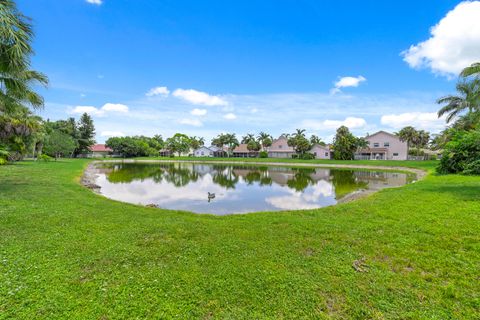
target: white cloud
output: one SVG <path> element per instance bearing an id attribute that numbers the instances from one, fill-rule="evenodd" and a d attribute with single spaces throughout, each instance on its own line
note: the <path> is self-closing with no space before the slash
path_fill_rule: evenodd
<path id="1" fill-rule="evenodd" d="M 186 118 L 184 119 L 180 119 L 178 122 L 181 124 L 197 127 L 199 127 L 203 126 L 203 124 L 200 120 L 196 119 L 190 119 Z"/>
<path id="2" fill-rule="evenodd" d="M 228 105 L 228 102 L 219 96 L 211 95 L 207 93 L 191 89 L 183 90 L 185 89 L 177 89 L 173 92 L 173 96 L 184 100 L 196 105 L 217 106 L 224 106 Z"/>
<path id="3" fill-rule="evenodd" d="M 237 118 L 237 116 L 233 113 L 228 113 L 224 115 L 223 118 L 227 120 L 233 120 Z"/>
<path id="4" fill-rule="evenodd" d="M 97 108 L 92 106 L 77 106 L 70 112 L 76 114 L 81 114 L 86 113 L 93 116 L 102 116 L 103 114 L 103 112 Z"/>
<path id="5" fill-rule="evenodd" d="M 437 113 L 433 112 L 432 113 L 424 112 L 407 112 L 405 113 L 397 114 L 393 114 L 383 115 L 381 118 L 381 124 L 396 129 L 400 129 L 406 126 L 412 126 L 418 129 L 431 130 L 437 130 L 441 129 L 445 127 L 445 118 L 438 118 Z"/>
<path id="6" fill-rule="evenodd" d="M 122 137 L 126 135 L 122 132 L 118 131 L 102 131 L 100 134 L 100 136 L 105 137 Z"/>
<path id="7" fill-rule="evenodd" d="M 195 116 L 203 116 L 207 114 L 207 110 L 205 109 L 200 109 L 196 108 L 192 110 L 191 111 L 190 113 Z"/>
<path id="8" fill-rule="evenodd" d="M 101 117 L 106 115 L 108 113 L 128 113 L 129 109 L 128 106 L 121 104 L 106 103 L 100 109 L 92 106 L 78 106 L 74 107 L 71 111 L 71 113 L 78 114 L 88 113 L 89 114 L 93 116 L 97 116 Z"/>
<path id="9" fill-rule="evenodd" d="M 150 97 L 157 96 L 161 96 L 165 97 L 169 95 L 170 92 L 168 88 L 164 86 L 160 87 L 155 87 L 149 90 L 146 94 L 146 96 Z"/>
<path id="10" fill-rule="evenodd" d="M 309 129 L 318 130 L 328 130 L 335 129 L 341 126 L 345 126 L 351 129 L 362 128 L 366 126 L 367 124 L 366 120 L 362 118 L 352 117 L 348 117 L 344 120 L 326 120 L 322 121 L 312 120 L 304 120 L 302 123 L 303 126 Z"/>
<path id="11" fill-rule="evenodd" d="M 103 0 L 86 0 L 86 2 L 91 4 L 100 5 L 103 3 Z"/>
<path id="12" fill-rule="evenodd" d="M 341 88 L 350 87 L 357 87 L 359 86 L 361 82 L 363 82 L 367 80 L 365 77 L 361 76 L 355 77 L 348 76 L 346 77 L 341 77 L 338 81 L 334 83 L 334 88 L 331 89 L 331 94 L 335 94 L 341 92 Z"/>
<path id="13" fill-rule="evenodd" d="M 101 109 L 101 111 L 108 112 L 114 112 L 127 113 L 129 110 L 128 106 L 121 104 L 106 103 Z"/>
<path id="14" fill-rule="evenodd" d="M 461 70 L 474 62 L 480 61 L 480 1 L 464 1 L 459 4 L 452 10 L 433 27 L 431 29 L 431 37 L 425 41 L 419 43 L 402 52 L 405 61 L 413 68 L 430 68 L 432 72 L 449 77 L 458 75 Z"/>

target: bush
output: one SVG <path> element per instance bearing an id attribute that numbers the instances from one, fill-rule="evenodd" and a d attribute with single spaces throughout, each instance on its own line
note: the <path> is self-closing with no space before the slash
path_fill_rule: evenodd
<path id="1" fill-rule="evenodd" d="M 315 159 L 315 155 L 311 153 L 306 153 L 302 155 L 298 158 L 305 160 L 311 160 Z"/>
<path id="2" fill-rule="evenodd" d="M 292 157 L 292 159 L 298 159 L 299 158 L 298 154 L 293 154 Z"/>
<path id="3" fill-rule="evenodd" d="M 43 160 L 44 162 L 48 162 L 54 159 L 53 158 L 53 157 L 48 156 L 50 155 L 45 154 L 41 154 L 38 158 L 39 160 Z"/>
<path id="4" fill-rule="evenodd" d="M 266 151 L 263 151 L 259 152 L 259 158 L 268 158 L 268 152 Z"/>
<path id="5" fill-rule="evenodd" d="M 443 155 L 437 170 L 440 173 L 452 173 L 475 174 L 479 174 L 480 144 L 480 131 L 476 131 L 462 132 L 455 134 L 451 141 L 446 144 Z"/>
<path id="6" fill-rule="evenodd" d="M 0 156 L 0 165 L 4 165 L 7 164 L 7 160 L 5 158 L 1 158 Z"/>

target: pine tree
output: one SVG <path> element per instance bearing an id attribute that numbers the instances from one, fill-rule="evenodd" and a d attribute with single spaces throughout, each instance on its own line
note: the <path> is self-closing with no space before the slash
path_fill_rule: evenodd
<path id="1" fill-rule="evenodd" d="M 89 147 L 96 143 L 94 139 L 95 133 L 95 129 L 93 121 L 91 117 L 85 112 L 81 117 L 79 121 L 77 131 L 78 129 L 78 146 L 75 152 L 75 155 L 84 154 L 89 153 Z"/>

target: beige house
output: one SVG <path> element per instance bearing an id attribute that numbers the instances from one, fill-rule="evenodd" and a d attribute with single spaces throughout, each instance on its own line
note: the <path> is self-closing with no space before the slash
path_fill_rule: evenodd
<path id="1" fill-rule="evenodd" d="M 314 154 L 315 158 L 318 159 L 331 159 L 331 151 L 329 147 L 328 146 L 324 146 L 317 144 L 315 144 L 309 152 L 313 154 Z"/>
<path id="2" fill-rule="evenodd" d="M 368 147 L 364 149 L 358 150 L 357 154 L 355 155 L 355 159 L 360 160 L 407 160 L 408 154 L 408 146 L 406 142 L 402 142 L 396 135 L 383 131 L 378 132 L 368 136 L 364 138 L 368 143 Z"/>
<path id="3" fill-rule="evenodd" d="M 269 158 L 291 158 L 293 157 L 291 156 L 295 154 L 293 147 L 288 146 L 287 138 L 286 137 L 282 135 L 277 139 L 273 141 L 271 146 L 267 148 Z"/>

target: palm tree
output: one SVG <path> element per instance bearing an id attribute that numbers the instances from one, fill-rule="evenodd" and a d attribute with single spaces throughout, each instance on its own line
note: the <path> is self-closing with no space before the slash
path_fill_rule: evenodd
<path id="1" fill-rule="evenodd" d="M 10 112 L 24 105 L 28 105 L 34 108 L 41 108 L 44 103 L 43 99 L 40 95 L 33 91 L 32 87 L 37 84 L 45 85 L 49 82 L 46 76 L 38 72 L 30 70 L 30 56 L 33 52 L 31 45 L 33 34 L 32 28 L 26 17 L 18 11 L 15 2 L 11 0 L 4 0 L 0 2 L 0 37 L 1 41 L 0 52 L 0 111 L 6 112 Z"/>
<path id="2" fill-rule="evenodd" d="M 407 144 L 407 151 L 410 147 L 410 145 L 416 145 L 418 140 L 418 133 L 416 129 L 411 126 L 409 126 L 402 128 L 399 132 L 395 133 L 398 137 L 399 137 L 400 141 L 408 143 Z"/>
<path id="3" fill-rule="evenodd" d="M 243 144 L 247 144 L 251 141 L 254 141 L 255 143 L 255 135 L 253 134 L 248 134 L 244 136 L 243 135 L 241 142 Z"/>
<path id="4" fill-rule="evenodd" d="M 260 144 L 262 152 L 263 151 L 265 151 L 265 149 L 271 145 L 273 141 L 273 137 L 269 134 L 264 132 L 260 132 L 257 138 Z"/>
<path id="5" fill-rule="evenodd" d="M 224 145 L 228 146 L 227 147 L 228 152 L 228 156 L 230 156 L 234 149 L 236 147 L 240 144 L 239 143 L 237 139 L 235 134 L 231 134 L 227 133 L 228 134 L 224 134 L 223 139 Z"/>
<path id="6" fill-rule="evenodd" d="M 296 132 L 293 134 L 298 137 L 299 136 L 305 137 L 305 134 L 306 130 L 304 129 L 296 129 Z"/>
<path id="7" fill-rule="evenodd" d="M 448 114 L 446 121 L 448 123 L 452 121 L 455 117 L 467 109 L 469 113 L 480 110 L 480 79 L 475 79 L 471 81 L 467 81 L 459 82 L 456 86 L 456 90 L 460 93 L 457 96 L 451 95 L 438 99 L 437 102 L 439 104 L 447 104 L 438 111 L 438 117 Z"/>
<path id="8" fill-rule="evenodd" d="M 477 62 L 472 64 L 468 67 L 464 68 L 460 74 L 460 76 L 465 78 L 473 75 L 477 77 L 480 77 L 480 62 Z"/>

